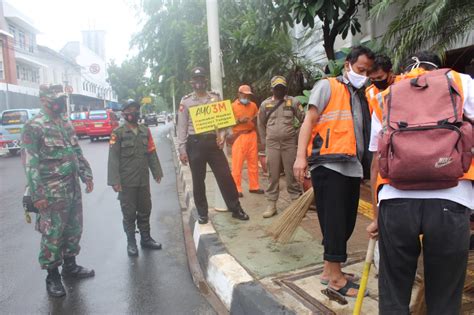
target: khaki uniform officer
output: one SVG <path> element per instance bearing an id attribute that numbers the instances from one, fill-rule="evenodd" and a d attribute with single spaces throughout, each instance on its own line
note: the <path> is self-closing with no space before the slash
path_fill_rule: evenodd
<path id="1" fill-rule="evenodd" d="M 296 157 L 298 125 L 302 122 L 304 115 L 302 107 L 296 98 L 287 95 L 287 86 L 286 79 L 281 76 L 276 76 L 271 79 L 271 85 L 273 96 L 268 98 L 261 104 L 258 116 L 258 127 L 262 143 L 266 145 L 266 151 L 267 165 L 269 172 L 269 185 L 266 191 L 267 198 L 269 202 L 268 208 L 263 214 L 264 219 L 270 217 L 277 213 L 276 204 L 279 197 L 279 180 L 282 162 L 286 178 L 288 192 L 292 200 L 297 199 L 301 193 L 300 187 L 293 174 L 293 164 Z"/>
<path id="2" fill-rule="evenodd" d="M 208 221 L 208 205 L 206 195 L 205 181 L 206 171 L 206 165 L 209 164 L 214 175 L 227 207 L 232 213 L 232 217 L 242 220 L 248 220 L 249 218 L 240 205 L 238 193 L 235 183 L 231 174 L 227 159 L 222 149 L 225 141 L 225 130 L 221 131 L 218 138 L 215 131 L 200 134 L 196 134 L 193 126 L 189 109 L 194 106 L 215 102 L 221 100 L 218 94 L 206 91 L 207 81 L 204 68 L 198 67 L 192 70 L 191 79 L 191 84 L 194 92 L 182 98 L 179 109 L 178 124 L 177 128 L 179 152 L 181 161 L 185 166 L 189 162 L 192 175 L 193 187 L 193 195 L 198 214 L 198 220 L 199 224 L 206 224 Z"/>

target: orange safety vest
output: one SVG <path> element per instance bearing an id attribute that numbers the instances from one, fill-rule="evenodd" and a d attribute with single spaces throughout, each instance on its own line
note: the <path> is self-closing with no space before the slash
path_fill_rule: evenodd
<path id="1" fill-rule="evenodd" d="M 391 89 L 386 89 L 380 93 L 377 97 L 377 102 L 379 110 L 375 111 L 378 118 L 381 123 L 383 122 L 382 108 L 384 107 L 386 97 L 389 93 Z M 451 76 L 451 78 L 457 86 L 459 91 L 461 95 L 461 104 L 464 104 L 464 96 L 462 83 L 461 76 L 455 71 L 451 70 L 449 73 Z M 378 201 L 378 193 L 384 184 L 389 184 L 389 180 L 381 177 L 379 172 L 377 178 L 376 189 L 374 193 L 375 195 L 375 199 L 373 199 Z M 464 174 L 459 180 L 469 180 L 474 181 L 474 158 L 471 162 L 471 165 L 467 173 Z M 409 79 L 420 76 L 427 71 L 421 68 L 418 68 L 413 70 L 404 76 L 403 79 Z M 401 81 L 397 80 L 396 82 Z"/>
<path id="2" fill-rule="evenodd" d="M 346 86 L 335 78 L 328 78 L 331 90 L 331 94 L 329 102 L 324 110 L 321 114 L 318 123 L 313 127 L 311 140 L 307 149 L 307 154 L 313 158 L 324 157 L 325 160 L 338 159 L 342 157 L 356 157 L 356 139 L 354 131 L 353 120 L 350 101 L 350 94 Z"/>

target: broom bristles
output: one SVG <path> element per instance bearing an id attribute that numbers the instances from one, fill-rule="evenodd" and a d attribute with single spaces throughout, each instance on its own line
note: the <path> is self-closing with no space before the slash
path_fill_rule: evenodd
<path id="1" fill-rule="evenodd" d="M 267 233 L 271 235 L 277 242 L 284 244 L 288 243 L 292 238 L 296 230 L 302 221 L 307 211 L 314 200 L 314 192 L 312 187 L 299 198 L 292 203 L 284 210 L 283 214 L 272 223 L 267 230 Z"/>

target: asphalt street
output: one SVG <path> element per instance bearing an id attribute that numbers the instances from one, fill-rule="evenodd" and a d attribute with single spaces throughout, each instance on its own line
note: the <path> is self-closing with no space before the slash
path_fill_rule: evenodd
<path id="1" fill-rule="evenodd" d="M 84 213 L 84 230 L 81 244 L 82 250 L 77 259 L 79 264 L 95 269 L 96 277 L 79 281 L 64 281 L 68 295 L 64 298 L 49 298 L 45 289 L 45 271 L 41 270 L 37 261 L 39 246 L 40 234 L 34 230 L 34 224 L 25 223 L 21 201 L 25 183 L 25 179 L 20 157 L 0 157 L 0 311 L 3 314 L 215 314 L 206 300 L 195 287 L 188 269 L 172 154 L 170 141 L 166 137 L 168 126 L 151 127 L 164 173 L 161 184 L 151 183 L 152 200 L 151 233 L 155 239 L 163 244 L 162 251 L 144 251 L 139 246 L 140 253 L 138 258 L 128 258 L 126 251 L 126 238 L 122 228 L 121 214 L 117 195 L 106 184 L 108 141 L 104 140 L 92 143 L 87 139 L 80 140 L 85 156 L 91 164 L 94 176 L 95 190 L 90 194 L 83 193 Z"/>

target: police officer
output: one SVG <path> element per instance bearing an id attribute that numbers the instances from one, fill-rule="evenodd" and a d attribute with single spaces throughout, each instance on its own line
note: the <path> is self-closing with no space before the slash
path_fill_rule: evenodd
<path id="1" fill-rule="evenodd" d="M 221 100 L 219 94 L 205 90 L 207 86 L 206 71 L 201 67 L 197 67 L 192 70 L 191 79 L 191 84 L 193 88 L 193 93 L 189 94 L 182 98 L 179 109 L 178 130 L 177 129 L 180 160 L 185 166 L 189 162 L 192 175 L 194 200 L 198 213 L 198 220 L 199 224 L 206 224 L 208 221 L 208 206 L 205 185 L 206 165 L 209 164 L 213 172 L 228 209 L 232 212 L 232 217 L 242 220 L 248 220 L 249 218 L 240 205 L 238 193 L 235 183 L 231 174 L 227 159 L 222 149 L 225 141 L 225 130 L 221 130 L 218 138 L 215 131 L 196 135 L 189 112 L 189 108 L 195 106 L 215 102 Z"/>
<path id="2" fill-rule="evenodd" d="M 140 243 L 142 248 L 155 249 L 161 249 L 161 244 L 156 242 L 150 235 L 150 217 L 152 205 L 151 201 L 149 179 L 149 169 L 156 182 L 160 183 L 163 174 L 154 143 L 149 128 L 138 123 L 140 111 L 140 104 L 132 100 L 124 106 L 122 114 L 126 122 L 114 130 L 111 136 L 108 163 L 108 185 L 118 192 L 123 215 L 123 225 L 127 238 L 127 252 L 129 256 L 138 256 L 138 251 L 135 236 L 135 230 L 137 224 L 141 237 Z"/>
<path id="3" fill-rule="evenodd" d="M 269 204 L 266 210 L 263 214 L 263 218 L 269 218 L 277 213 L 276 203 L 279 197 L 279 181 L 282 162 L 286 178 L 287 190 L 292 200 L 297 199 L 301 194 L 301 189 L 293 174 L 293 164 L 296 158 L 297 140 L 297 133 L 299 125 L 303 121 L 304 113 L 302 107 L 296 98 L 287 95 L 287 83 L 285 78 L 281 76 L 274 76 L 271 80 L 271 85 L 273 96 L 269 97 L 261 104 L 258 116 L 258 125 L 261 141 L 266 147 L 266 155 L 267 165 L 269 172 L 269 183 L 266 193 Z"/>
<path id="4" fill-rule="evenodd" d="M 22 136 L 22 158 L 25 170 L 28 186 L 34 206 L 38 209 L 36 228 L 42 235 L 39 258 L 41 268 L 47 270 L 46 287 L 49 295 L 55 297 L 65 296 L 66 292 L 61 280 L 58 267 L 62 265 L 62 276 L 72 278 L 85 278 L 95 276 L 94 271 L 77 265 L 75 257 L 79 254 L 80 248 L 79 242 L 82 234 L 82 200 L 79 179 L 86 184 L 86 192 L 93 192 L 93 181 L 92 172 L 89 164 L 83 155 L 73 127 L 64 115 L 66 111 L 66 96 L 61 85 L 47 86 L 43 84 L 40 88 L 40 99 L 42 106 L 40 113 L 25 124 Z"/>

